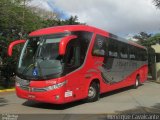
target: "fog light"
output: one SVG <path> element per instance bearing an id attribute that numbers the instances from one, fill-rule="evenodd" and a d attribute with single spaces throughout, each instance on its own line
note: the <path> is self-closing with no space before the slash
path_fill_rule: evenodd
<path id="1" fill-rule="evenodd" d="M 61 97 L 58 95 L 56 95 L 55 98 L 57 100 Z"/>

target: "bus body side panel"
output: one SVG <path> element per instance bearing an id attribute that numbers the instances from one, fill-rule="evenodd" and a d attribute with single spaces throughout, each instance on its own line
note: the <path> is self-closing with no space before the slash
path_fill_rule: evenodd
<path id="1" fill-rule="evenodd" d="M 145 65 L 141 67 L 131 73 L 119 82 L 111 84 L 107 83 L 105 83 L 101 75 L 99 78 L 101 82 L 100 87 L 101 85 L 101 93 L 103 93 L 107 92 L 121 88 L 130 86 L 135 84 L 135 81 L 138 74 L 140 77 L 140 83 L 142 83 L 146 81 L 147 79 L 148 69 L 147 65 Z"/>
<path id="2" fill-rule="evenodd" d="M 103 93 L 121 88 L 133 85 L 135 84 L 135 82 L 137 75 L 140 75 L 140 79 L 141 83 L 145 81 L 146 79 L 148 68 L 147 70 L 147 65 L 143 63 L 144 64 L 139 63 L 135 66 L 134 70 L 132 67 L 123 67 L 122 71 L 116 73 L 114 77 L 119 74 L 119 75 L 123 76 L 120 80 L 119 82 L 111 83 L 106 83 L 103 78 L 101 72 L 99 68 L 103 66 L 104 62 L 104 57 L 92 56 L 92 50 L 94 45 L 95 39 L 97 33 L 105 36 L 108 36 L 107 33 L 104 35 L 104 33 L 101 34 L 102 33 L 95 32 L 95 33 L 91 41 L 84 65 L 79 69 L 67 75 L 66 76 L 66 80 L 68 81 L 67 85 L 66 89 L 67 88 L 65 92 L 70 91 L 71 91 L 72 95 L 68 97 L 69 96 L 65 97 L 65 102 L 77 101 L 75 100 L 77 100 L 86 98 L 88 94 L 88 90 L 90 85 L 92 81 L 96 79 L 99 80 L 100 86 L 100 93 Z M 131 62 L 129 59 L 128 62 Z M 126 62 L 124 59 L 124 63 Z M 126 74 L 122 73 L 125 72 Z M 129 73 L 128 71 L 129 68 Z"/>
<path id="3" fill-rule="evenodd" d="M 79 69 L 81 70 L 78 70 L 74 72 L 73 72 L 70 74 L 66 75 L 67 85 L 66 83 L 66 88 L 67 88 L 65 92 L 65 100 L 66 104 L 68 102 L 79 100 L 85 98 L 86 94 L 85 95 L 85 91 L 84 87 L 85 88 L 84 86 L 86 83 L 84 74 L 83 69 Z"/>
<path id="4" fill-rule="evenodd" d="M 140 76 L 140 83 L 142 83 L 146 81 L 147 80 L 148 72 L 148 65 L 146 63 L 145 65 L 140 68 L 139 68 L 138 72 Z"/>
<path id="5" fill-rule="evenodd" d="M 147 81 L 147 74 L 148 70 L 147 63 L 144 61 L 124 60 L 122 59 L 117 60 L 113 59 L 113 63 L 108 61 L 105 63 L 104 58 L 105 57 L 94 56 L 90 55 L 88 59 L 90 59 L 90 64 L 91 62 L 92 66 L 90 66 L 90 70 L 93 71 L 95 71 L 95 76 L 91 79 L 96 79 L 97 75 L 100 82 L 100 92 L 102 93 L 125 87 L 130 86 L 135 84 L 135 81 L 138 74 L 140 77 L 140 82 L 143 83 L 146 79 Z M 112 77 L 118 80 L 111 82 L 110 81 L 106 82 L 104 79 L 104 78 L 101 73 L 102 73 L 101 69 L 98 69 L 103 66 L 103 64 L 106 64 L 107 66 L 111 66 L 111 69 L 107 70 L 104 70 L 105 73 L 107 77 L 107 81 L 110 76 L 112 80 Z M 89 85 L 89 83 L 87 87 L 88 89 Z M 93 46 L 92 44 L 92 48 L 93 50 Z M 90 50 L 90 54 L 92 53 Z M 98 34 L 100 33 L 95 33 Z M 105 36 L 104 34 L 103 36 Z M 113 66 L 113 70 L 112 68 Z M 102 69 L 104 69 L 103 67 Z M 95 40 L 94 41 L 95 43 Z"/>
<path id="6" fill-rule="evenodd" d="M 105 83 L 101 75 L 101 71 L 100 71 L 99 67 L 103 65 L 104 59 L 104 57 L 102 57 L 92 56 L 92 52 L 93 46 L 95 42 L 95 38 L 97 33 L 102 35 L 108 37 L 109 34 L 107 32 L 105 35 L 101 33 L 100 34 L 97 30 L 97 32 L 95 32 L 94 40 L 92 40 L 92 43 L 89 49 L 90 49 L 89 52 L 88 57 L 87 55 L 87 60 L 85 65 L 86 73 L 85 71 L 86 76 L 90 76 L 87 81 L 87 78 L 85 81 L 85 86 L 84 84 L 86 96 L 87 98 L 88 90 L 88 89 L 92 81 L 96 79 L 99 80 L 100 84 L 100 93 L 104 93 L 105 92 L 114 90 L 128 85 L 128 83 L 124 82 L 123 83 L 119 82 L 121 83 L 111 84 Z"/>

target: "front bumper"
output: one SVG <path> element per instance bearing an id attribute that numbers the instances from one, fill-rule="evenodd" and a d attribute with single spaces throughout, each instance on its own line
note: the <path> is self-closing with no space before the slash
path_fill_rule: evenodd
<path id="1" fill-rule="evenodd" d="M 64 96 L 64 92 L 65 88 L 64 87 L 50 91 L 40 92 L 30 92 L 29 88 L 28 90 L 24 90 L 17 86 L 16 87 L 16 93 L 18 97 L 25 99 L 36 101 L 48 103 L 57 104 L 61 104 L 65 103 Z"/>

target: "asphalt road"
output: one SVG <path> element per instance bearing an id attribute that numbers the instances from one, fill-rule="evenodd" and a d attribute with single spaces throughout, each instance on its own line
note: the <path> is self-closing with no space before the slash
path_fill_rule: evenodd
<path id="1" fill-rule="evenodd" d="M 17 114 L 58 114 L 63 114 L 61 115 L 68 114 L 103 114 L 124 113 L 160 113 L 160 84 L 152 82 L 146 81 L 144 84 L 137 89 L 133 89 L 130 87 L 123 89 L 114 91 L 101 95 L 101 99 L 99 101 L 92 103 L 85 103 L 84 101 L 80 101 L 68 104 L 62 105 L 58 105 L 42 103 L 33 102 L 21 99 L 16 96 L 14 92 L 6 93 L 0 93 L 0 114 L 8 113 Z"/>

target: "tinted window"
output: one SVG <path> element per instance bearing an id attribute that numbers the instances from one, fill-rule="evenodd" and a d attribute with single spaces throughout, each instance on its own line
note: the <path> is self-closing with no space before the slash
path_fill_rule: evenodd
<path id="1" fill-rule="evenodd" d="M 136 56 L 136 60 L 141 61 L 141 49 L 136 47 L 135 46 Z"/>
<path id="2" fill-rule="evenodd" d="M 110 58 L 118 58 L 118 48 L 119 44 L 118 46 L 118 41 L 114 40 L 115 39 L 111 39 L 109 40 L 108 53 Z"/>
<path id="3" fill-rule="evenodd" d="M 119 50 L 120 58 L 125 59 L 129 58 L 128 57 L 128 45 L 124 43 L 120 43 L 119 46 Z"/>
<path id="4" fill-rule="evenodd" d="M 67 52 L 66 63 L 66 67 L 79 67 L 80 65 L 80 48 L 77 44 L 78 41 L 76 40 L 72 40 L 68 45 Z"/>
<path id="5" fill-rule="evenodd" d="M 100 35 L 97 35 L 95 41 L 93 49 L 92 54 L 98 56 L 104 56 L 106 53 L 105 52 L 108 47 L 107 48 L 108 44 L 107 38 Z"/>
<path id="6" fill-rule="evenodd" d="M 75 35 L 79 38 L 77 38 L 79 42 L 78 44 L 80 48 L 80 62 L 82 65 L 84 61 L 87 53 L 87 51 L 89 47 L 90 42 L 92 38 L 93 33 L 89 32 L 79 31 L 75 32 L 73 32 L 71 33 Z"/>
<path id="7" fill-rule="evenodd" d="M 89 47 L 90 42 L 92 38 L 93 33 L 89 32 L 81 31 L 74 31 L 76 32 L 72 32 L 72 34 L 77 36 L 77 38 L 70 41 L 67 46 L 67 51 L 65 57 L 65 65 L 64 74 L 67 74 L 75 70 L 81 66 L 84 62 L 86 57 L 87 51 Z"/>
<path id="8" fill-rule="evenodd" d="M 147 61 L 148 57 L 147 56 L 147 51 L 143 49 L 142 50 L 142 61 Z"/>
<path id="9" fill-rule="evenodd" d="M 59 43 L 61 40 L 65 35 L 66 34 L 60 33 L 62 34 L 45 35 L 47 36 L 37 37 L 32 37 L 28 40 L 26 42 L 23 48 L 20 56 L 19 63 L 17 69 L 17 74 L 23 78 L 24 79 L 34 79 L 38 80 L 39 79 L 43 80 L 45 79 L 49 79 L 60 76 L 63 71 L 63 65 L 60 63 L 63 63 L 63 56 L 59 55 Z"/>
<path id="10" fill-rule="evenodd" d="M 143 49 L 133 46 L 129 46 L 129 57 L 131 60 L 142 61 L 146 61 L 148 59 L 147 56 L 147 51 Z"/>
<path id="11" fill-rule="evenodd" d="M 135 47 L 131 46 L 129 46 L 129 57 L 131 60 L 135 60 L 136 58 L 136 52 L 135 54 L 136 50 L 135 52 Z"/>
<path id="12" fill-rule="evenodd" d="M 160 53 L 156 53 L 156 62 L 160 62 Z"/>

